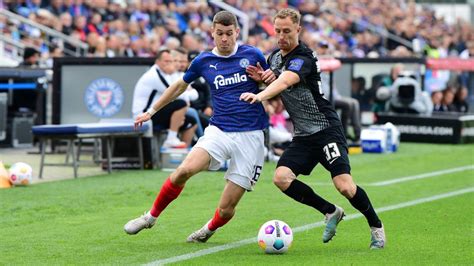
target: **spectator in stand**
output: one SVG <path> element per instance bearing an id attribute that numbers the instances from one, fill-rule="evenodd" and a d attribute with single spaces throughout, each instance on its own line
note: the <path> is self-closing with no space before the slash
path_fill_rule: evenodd
<path id="1" fill-rule="evenodd" d="M 74 0 L 69 3 L 69 5 L 65 4 L 68 6 L 68 11 L 71 15 L 73 17 L 83 16 L 84 17 L 89 17 L 90 11 L 88 7 L 84 4 L 84 0 Z"/>
<path id="2" fill-rule="evenodd" d="M 67 11 L 65 5 L 63 4 L 63 0 L 51 0 L 49 5 L 46 7 L 50 12 L 56 16 L 60 16 L 63 13 Z"/>
<path id="3" fill-rule="evenodd" d="M 442 91 L 435 91 L 431 93 L 431 98 L 433 105 L 433 112 L 443 112 L 445 111 L 442 105 L 443 94 Z"/>
<path id="4" fill-rule="evenodd" d="M 468 94 L 468 90 L 466 87 L 462 86 L 457 89 L 454 99 L 454 102 L 453 102 L 457 112 L 466 113 L 469 111 L 469 105 L 467 101 Z"/>
<path id="5" fill-rule="evenodd" d="M 61 26 L 61 32 L 65 34 L 65 35 L 69 35 L 72 33 L 73 29 L 73 19 L 71 15 L 69 13 L 65 12 L 59 16 Z"/>
<path id="6" fill-rule="evenodd" d="M 108 35 L 106 38 L 106 57 L 119 57 L 123 56 L 123 51 L 121 50 L 120 39 L 115 35 Z"/>
<path id="7" fill-rule="evenodd" d="M 443 91 L 442 106 L 443 110 L 449 112 L 456 112 L 457 110 L 457 109 L 453 103 L 455 94 L 455 90 L 450 87 L 448 87 Z"/>
<path id="8" fill-rule="evenodd" d="M 467 41 L 467 45 L 466 49 L 461 52 L 459 56 L 461 59 L 465 59 L 474 58 L 474 37 L 471 37 L 471 39 L 468 43 Z M 460 76 L 460 82 L 463 87 L 472 88 L 474 88 L 474 82 L 471 78 L 471 81 L 469 77 L 469 72 L 463 72 Z"/>
<path id="9" fill-rule="evenodd" d="M 94 32 L 95 32 L 102 36 L 108 32 L 108 28 L 106 24 L 102 22 L 102 17 L 99 13 L 95 12 L 94 12 L 91 17 L 89 23 L 87 23 L 87 33 Z"/>
<path id="10" fill-rule="evenodd" d="M 169 37 L 165 42 L 164 45 L 166 48 L 167 49 L 171 50 L 175 50 L 180 47 L 181 47 L 181 44 L 178 38 L 173 37 Z"/>
<path id="11" fill-rule="evenodd" d="M 21 64 L 20 62 L 20 66 L 28 67 L 32 67 L 32 68 L 40 66 L 39 65 L 39 59 L 40 53 L 37 49 L 30 47 L 26 47 L 23 54 L 23 61 Z"/>
<path id="12" fill-rule="evenodd" d="M 53 67 L 54 59 L 55 58 L 63 57 L 64 56 L 64 52 L 63 51 L 59 46 L 55 45 L 54 45 L 49 48 L 49 57 L 46 61 L 46 67 L 51 68 Z"/>
<path id="13" fill-rule="evenodd" d="M 85 42 L 87 38 L 87 33 L 86 29 L 87 23 L 87 17 L 83 16 L 78 16 L 74 17 L 73 15 L 74 19 L 74 31 L 77 32 L 78 35 L 81 41 Z"/>

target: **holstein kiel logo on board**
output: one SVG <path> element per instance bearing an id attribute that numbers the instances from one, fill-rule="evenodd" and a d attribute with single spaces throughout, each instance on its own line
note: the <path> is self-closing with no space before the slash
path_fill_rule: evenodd
<path id="1" fill-rule="evenodd" d="M 111 79 L 107 78 L 101 78 L 93 81 L 91 83 L 86 89 L 84 99 L 88 111 L 98 117 L 102 118 L 106 117 L 110 117 L 116 114 L 120 111 L 124 101 L 124 95 L 123 90 L 118 83 Z"/>

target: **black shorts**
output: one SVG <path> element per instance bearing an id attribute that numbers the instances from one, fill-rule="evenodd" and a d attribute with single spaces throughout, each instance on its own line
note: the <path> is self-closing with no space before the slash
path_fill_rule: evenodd
<path id="1" fill-rule="evenodd" d="M 299 137 L 294 137 L 292 143 L 286 148 L 276 167 L 283 166 L 290 168 L 297 177 L 300 174 L 309 175 L 319 162 L 330 172 L 332 177 L 342 174 L 350 174 L 350 164 L 348 156 L 348 149 L 345 136 L 343 132 L 342 126 L 334 126 L 321 131 L 309 136 Z"/>
<path id="2" fill-rule="evenodd" d="M 152 118 L 153 124 L 154 126 L 159 125 L 161 129 L 168 129 L 170 125 L 170 121 L 171 117 L 174 112 L 187 106 L 186 102 L 180 99 L 176 99 L 165 106 L 155 114 Z M 184 130 L 189 128 L 193 126 L 197 123 L 196 119 L 191 116 L 185 115 L 185 121 L 183 125 L 179 130 Z"/>

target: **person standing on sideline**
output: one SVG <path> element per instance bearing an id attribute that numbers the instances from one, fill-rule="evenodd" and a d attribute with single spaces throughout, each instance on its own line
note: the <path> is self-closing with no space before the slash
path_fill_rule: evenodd
<path id="1" fill-rule="evenodd" d="M 336 227 L 343 218 L 345 212 L 342 208 L 327 201 L 315 193 L 308 185 L 297 179 L 300 174 L 309 175 L 316 165 L 320 162 L 331 174 L 333 183 L 339 192 L 347 198 L 351 204 L 366 217 L 371 231 L 371 239 L 370 248 L 375 249 L 383 248 L 385 244 L 385 235 L 384 228 L 367 195 L 363 189 L 355 184 L 350 173 L 351 169 L 347 152 L 347 146 L 340 119 L 330 102 L 324 98 L 321 88 L 320 71 L 317 59 L 312 51 L 299 41 L 299 34 L 301 30 L 300 21 L 301 15 L 294 9 L 283 9 L 276 14 L 273 21 L 279 48 L 271 54 L 268 60 L 271 69 L 277 77 L 267 88 L 257 94 L 250 92 L 241 94 L 240 99 L 253 104 L 269 99 L 279 94 L 293 122 L 295 130 L 295 135 L 291 143 L 281 156 L 274 175 L 273 182 L 283 193 L 297 201 L 317 209 L 326 217 L 326 225 L 322 238 L 324 243 L 329 242 L 336 233 Z M 266 76 L 260 68 L 254 66 L 249 69 L 249 75 L 253 77 L 260 75 L 264 81 Z"/>
<path id="2" fill-rule="evenodd" d="M 128 222 L 124 227 L 125 232 L 129 234 L 135 234 L 146 228 L 151 228 L 162 211 L 175 199 L 179 196 L 189 178 L 201 171 L 208 170 L 218 170 L 223 162 L 230 159 L 230 164 L 225 175 L 226 183 L 213 218 L 187 238 L 187 242 L 206 242 L 215 232 L 219 228 L 226 224 L 234 215 L 236 206 L 246 191 L 250 191 L 258 180 L 264 161 L 264 140 L 263 129 L 268 128 L 268 119 L 264 111 L 262 104 L 250 105 L 239 100 L 240 95 L 245 92 L 258 93 L 258 83 L 247 76 L 246 67 L 251 64 L 259 64 L 267 68 L 264 56 L 258 49 L 247 45 L 237 45 L 237 38 L 240 32 L 235 15 L 227 11 L 220 11 L 213 17 L 212 34 L 214 39 L 215 47 L 212 51 L 203 52 L 193 60 L 189 68 L 181 79 L 172 84 L 152 106 L 149 110 L 135 118 L 135 127 L 140 126 L 184 91 L 190 83 L 201 76 L 210 84 L 214 112 L 210 120 L 210 124 L 180 166 L 167 178 L 150 210 L 143 215 Z"/>

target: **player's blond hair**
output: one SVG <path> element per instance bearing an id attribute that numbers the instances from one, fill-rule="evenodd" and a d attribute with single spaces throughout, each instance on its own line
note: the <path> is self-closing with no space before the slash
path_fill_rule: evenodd
<path id="1" fill-rule="evenodd" d="M 301 15 L 297 10 L 289 8 L 286 8 L 281 10 L 274 16 L 273 21 L 274 23 L 277 18 L 282 19 L 286 19 L 284 18 L 290 17 L 291 21 L 295 24 L 300 25 Z"/>

